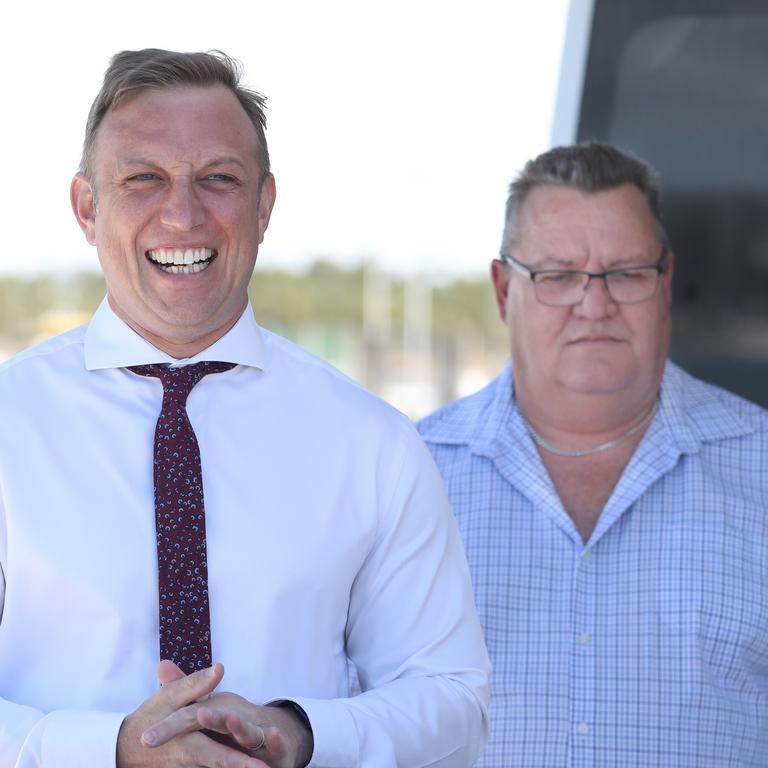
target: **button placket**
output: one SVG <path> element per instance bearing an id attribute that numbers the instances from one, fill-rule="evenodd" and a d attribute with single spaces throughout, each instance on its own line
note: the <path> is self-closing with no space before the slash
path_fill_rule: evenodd
<path id="1" fill-rule="evenodd" d="M 594 745 L 593 737 L 597 663 L 594 634 L 597 593 L 597 583 L 594 577 L 595 564 L 591 550 L 583 550 L 574 552 L 574 588 L 572 654 L 570 673 L 570 695 L 571 729 L 572 734 L 570 764 L 579 768 L 593 765 Z"/>

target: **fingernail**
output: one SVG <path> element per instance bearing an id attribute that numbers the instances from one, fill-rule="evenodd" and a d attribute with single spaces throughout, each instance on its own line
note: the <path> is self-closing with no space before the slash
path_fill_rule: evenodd
<path id="1" fill-rule="evenodd" d="M 146 745 L 152 746 L 157 743 L 157 734 L 152 730 L 148 730 L 142 734 L 142 740 Z"/>

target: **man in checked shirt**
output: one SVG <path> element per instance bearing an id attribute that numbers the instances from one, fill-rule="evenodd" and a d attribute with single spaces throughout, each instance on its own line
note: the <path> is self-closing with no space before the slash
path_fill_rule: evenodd
<path id="1" fill-rule="evenodd" d="M 527 767 L 768 766 L 768 413 L 757 406 L 690 376 L 668 360 L 673 255 L 662 224 L 656 175 L 645 163 L 609 146 L 592 143 L 554 149 L 529 162 L 510 187 L 501 252 L 491 269 L 500 316 L 509 329 L 511 364 L 483 391 L 450 405 L 422 421 L 419 427 L 442 471 L 462 531 L 493 667 L 491 738 L 479 765 Z"/>

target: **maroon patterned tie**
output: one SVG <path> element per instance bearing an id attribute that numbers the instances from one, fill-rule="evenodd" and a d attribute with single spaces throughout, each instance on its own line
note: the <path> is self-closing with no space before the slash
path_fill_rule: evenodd
<path id="1" fill-rule="evenodd" d="M 159 596 L 160 658 L 172 660 L 186 674 L 212 665 L 208 591 L 205 516 L 199 446 L 186 412 L 186 400 L 192 388 L 207 374 L 224 372 L 235 364 L 210 361 L 179 367 L 160 365 L 132 366 L 128 369 L 140 375 L 160 378 L 163 385 L 163 399 L 154 437 L 154 474 Z"/>

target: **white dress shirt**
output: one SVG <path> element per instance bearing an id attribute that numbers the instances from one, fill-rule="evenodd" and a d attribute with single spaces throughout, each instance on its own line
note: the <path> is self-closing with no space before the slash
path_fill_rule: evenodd
<path id="1" fill-rule="evenodd" d="M 105 300 L 90 323 L 28 350 L 0 368 L 0 767 L 103 768 L 114 767 L 117 734 L 123 718 L 157 689 L 158 607 L 152 464 L 153 436 L 162 396 L 161 382 L 126 371 L 128 365 L 162 362 L 177 364 L 216 360 L 238 363 L 232 370 L 203 378 L 188 397 L 188 413 L 200 445 L 205 499 L 213 657 L 227 670 L 219 690 L 231 690 L 257 703 L 279 698 L 295 700 L 309 714 L 315 745 L 311 766 L 471 766 L 485 739 L 487 730 L 488 665 L 461 544 L 437 470 L 423 444 L 406 418 L 309 353 L 258 327 L 249 308 L 227 335 L 193 358 L 179 362 L 157 350 L 115 316 Z M 356 664 L 363 693 L 349 697 L 347 658 Z"/>

